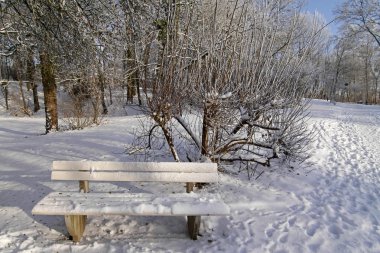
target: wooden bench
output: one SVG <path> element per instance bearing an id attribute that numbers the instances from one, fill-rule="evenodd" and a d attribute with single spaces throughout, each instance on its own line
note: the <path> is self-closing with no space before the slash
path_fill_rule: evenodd
<path id="1" fill-rule="evenodd" d="M 33 215 L 64 215 L 67 229 L 74 242 L 79 242 L 85 229 L 87 215 L 118 215 L 141 216 L 187 216 L 187 221 L 190 238 L 196 241 L 199 230 L 201 216 L 220 215 L 229 215 L 229 208 L 220 198 L 217 194 L 203 193 L 192 193 L 194 182 L 205 183 L 218 182 L 217 165 L 212 163 L 186 163 L 164 162 L 160 163 L 152 162 L 132 162 L 128 163 L 118 162 L 84 161 L 54 161 L 52 167 L 51 180 L 78 180 L 80 192 L 52 192 L 42 199 L 32 210 Z M 169 194 L 149 193 L 106 193 L 89 191 L 89 181 L 165 182 L 179 182 L 186 183 L 186 193 Z"/>

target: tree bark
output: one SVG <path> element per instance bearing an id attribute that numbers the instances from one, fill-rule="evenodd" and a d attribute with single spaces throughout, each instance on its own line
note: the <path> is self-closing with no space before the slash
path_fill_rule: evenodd
<path id="1" fill-rule="evenodd" d="M 19 80 L 19 87 L 20 95 L 22 99 L 23 107 L 23 109 L 22 109 L 25 114 L 28 114 L 28 110 L 25 98 L 23 87 L 23 81 L 21 80 Z"/>
<path id="2" fill-rule="evenodd" d="M 130 72 L 132 69 L 132 73 L 129 73 L 127 79 L 127 102 L 129 103 L 133 103 L 133 98 L 136 93 L 136 84 L 135 86 L 136 80 L 136 70 L 134 60 L 135 62 L 133 48 L 134 47 L 128 46 L 127 53 L 126 51 L 127 59 L 127 68 Z"/>
<path id="3" fill-rule="evenodd" d="M 172 136 L 170 132 L 167 128 L 166 126 L 161 126 L 161 128 L 163 132 L 170 149 L 171 152 L 175 161 L 178 162 L 180 162 L 180 159 L 178 154 L 176 150 L 174 145 L 174 141 Z"/>
<path id="4" fill-rule="evenodd" d="M 369 79 L 368 75 L 369 59 L 369 45 L 367 41 L 366 47 L 366 51 L 365 66 L 365 104 L 366 104 L 370 103 L 369 98 Z"/>
<path id="5" fill-rule="evenodd" d="M 46 121 L 45 128 L 47 133 L 58 130 L 58 121 L 57 98 L 57 89 L 55 80 L 54 69 L 49 53 L 45 51 L 40 51 L 41 72 L 42 82 L 44 95 L 45 113 Z"/>
<path id="6" fill-rule="evenodd" d="M 102 108 L 102 114 L 104 114 L 104 115 L 108 113 L 108 111 L 105 100 L 105 85 L 104 74 L 100 68 L 98 70 L 98 78 L 101 98 Z"/>
<path id="7" fill-rule="evenodd" d="M 202 128 L 201 153 L 203 155 L 207 155 L 208 151 L 209 136 L 208 115 L 207 105 L 205 105 L 204 108 L 204 112 L 203 119 Z"/>
<path id="8" fill-rule="evenodd" d="M 8 95 L 8 82 L 2 82 L 1 85 L 2 90 L 4 97 L 6 106 L 6 110 L 9 110 Z"/>
<path id="9" fill-rule="evenodd" d="M 15 61 L 15 65 L 16 77 L 18 81 L 19 85 L 19 88 L 20 96 L 22 100 L 22 111 L 27 114 L 28 110 L 27 106 L 23 89 L 23 73 L 22 68 L 23 70 L 23 65 L 19 55 L 17 55 Z"/>
<path id="10" fill-rule="evenodd" d="M 35 82 L 34 78 L 35 74 L 35 67 L 33 59 L 33 51 L 28 49 L 27 71 L 27 79 L 32 89 L 33 94 L 34 110 L 32 111 L 36 112 L 40 109 L 39 100 L 38 98 L 37 85 Z"/>
<path id="11" fill-rule="evenodd" d="M 113 103 L 113 97 L 111 85 L 108 85 L 108 88 L 110 100 L 109 102 L 111 106 Z"/>
<path id="12" fill-rule="evenodd" d="M 123 68 L 125 75 L 127 72 L 127 103 L 133 103 L 133 97 L 138 94 L 139 103 L 141 106 L 141 102 L 139 88 L 140 84 L 139 83 L 139 75 L 137 67 L 136 55 L 134 42 L 136 41 L 135 26 L 135 22 L 133 18 L 135 7 L 134 1 L 128 0 L 126 1 L 122 1 L 122 6 L 125 16 L 125 20 L 126 28 L 125 32 L 127 44 L 127 47 L 124 52 L 124 56 L 125 58 L 123 62 Z"/>
<path id="13" fill-rule="evenodd" d="M 38 86 L 37 84 L 33 82 L 32 87 L 34 108 L 34 112 L 36 112 L 40 110 L 39 100 L 38 96 L 38 92 L 37 88 Z"/>
<path id="14" fill-rule="evenodd" d="M 375 99 L 374 104 L 377 104 L 378 90 L 378 77 L 376 77 L 375 82 Z"/>

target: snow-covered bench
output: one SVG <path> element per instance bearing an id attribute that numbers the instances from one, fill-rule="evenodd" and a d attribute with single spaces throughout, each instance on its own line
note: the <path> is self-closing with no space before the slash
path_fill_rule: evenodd
<path id="1" fill-rule="evenodd" d="M 218 181 L 217 166 L 211 163 L 137 162 L 126 163 L 118 162 L 84 161 L 53 161 L 51 180 L 78 180 L 80 192 L 52 192 L 42 199 L 32 210 L 33 215 L 64 215 L 67 229 L 74 241 L 80 241 L 85 229 L 87 215 L 118 215 L 141 216 L 187 216 L 188 230 L 191 238 L 196 241 L 199 230 L 201 216 L 218 215 L 229 215 L 229 208 L 220 198 L 217 194 L 203 193 L 196 194 L 192 192 L 193 182 L 205 183 Z M 186 193 L 171 194 L 149 193 L 109 193 L 89 192 L 89 181 L 102 181 L 157 182 L 178 182 L 187 183 Z"/>

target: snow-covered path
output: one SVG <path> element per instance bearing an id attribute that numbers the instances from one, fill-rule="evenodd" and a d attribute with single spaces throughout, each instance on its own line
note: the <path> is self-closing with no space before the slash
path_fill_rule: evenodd
<path id="1" fill-rule="evenodd" d="M 235 209 L 235 215 L 231 221 L 235 230 L 250 231 L 249 236 L 242 234 L 238 237 L 244 246 L 238 247 L 239 243 L 235 241 L 238 252 L 372 252 L 380 252 L 380 108 L 376 106 L 351 105 L 339 104 L 335 106 L 323 101 L 313 101 L 311 112 L 312 118 L 310 123 L 316 132 L 315 140 L 311 150 L 312 156 L 309 163 L 300 168 L 293 173 L 279 174 L 275 173 L 251 186 L 237 183 L 242 192 L 254 191 L 241 198 L 246 203 L 252 201 L 251 210 L 244 205 Z M 230 245 L 237 239 L 230 235 Z M 236 206 L 236 197 L 230 201 Z M 240 215 L 240 219 L 235 220 Z"/>
<path id="2" fill-rule="evenodd" d="M 333 110 L 330 118 L 314 118 L 316 128 L 318 131 L 315 146 L 315 154 L 312 159 L 317 165 L 321 176 L 314 186 L 314 190 L 305 196 L 304 203 L 308 203 L 312 220 L 309 235 L 318 236 L 317 230 L 323 231 L 338 242 L 323 249 L 323 251 L 330 250 L 337 252 L 352 252 L 356 250 L 366 252 L 370 251 L 375 252 L 380 252 L 380 204 L 379 200 L 380 194 L 380 155 L 379 151 L 380 131 L 380 115 L 377 107 L 338 104 Z M 315 113 L 318 107 L 314 106 Z"/>
<path id="3" fill-rule="evenodd" d="M 274 171 L 265 173 L 256 180 L 249 181 L 245 173 L 236 174 L 231 167 L 231 173 L 221 174 L 220 184 L 208 187 L 207 191 L 219 191 L 231 208 L 231 217 L 204 217 L 201 226 L 202 235 L 197 242 L 187 239 L 184 218 L 130 217 L 117 216 L 105 217 L 90 217 L 83 240 L 78 245 L 68 241 L 62 217 L 32 216 L 30 212 L 35 202 L 52 190 L 77 190 L 77 183 L 50 182 L 49 166 L 53 160 L 74 159 L 128 161 L 136 159 L 123 153 L 125 145 L 131 142 L 134 128 L 139 123 L 135 117 L 111 117 L 105 125 L 80 131 L 70 131 L 43 135 L 43 118 L 12 118 L 0 113 L 0 252 L 274 252 L 278 253 L 329 252 L 380 252 L 380 106 L 373 106 L 342 104 L 332 105 L 324 101 L 317 100 L 312 102 L 310 127 L 316 130 L 315 140 L 310 149 L 312 155 L 309 162 L 293 169 L 289 165 L 279 164 L 273 167 Z M 146 190 L 171 192 L 184 190 L 182 186 L 168 184 L 138 185 L 115 183 L 102 183 L 90 186 L 98 190 L 123 191 Z M 160 160 L 170 160 L 169 156 L 162 152 Z"/>

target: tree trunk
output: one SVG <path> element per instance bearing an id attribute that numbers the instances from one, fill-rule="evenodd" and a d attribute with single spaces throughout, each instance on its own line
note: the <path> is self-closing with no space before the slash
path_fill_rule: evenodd
<path id="1" fill-rule="evenodd" d="M 19 80 L 19 87 L 20 95 L 22 99 L 23 106 L 22 111 L 26 114 L 28 114 L 28 110 L 26 102 L 24 93 L 23 88 L 23 81 L 21 80 Z"/>
<path id="2" fill-rule="evenodd" d="M 374 104 L 377 104 L 377 99 L 378 93 L 377 89 L 378 91 L 378 76 L 375 80 L 375 99 Z"/>
<path id="3" fill-rule="evenodd" d="M 139 71 L 138 69 L 136 70 L 135 83 L 137 91 L 138 102 L 141 107 L 142 104 L 140 89 L 140 82 L 139 75 Z"/>
<path id="4" fill-rule="evenodd" d="M 123 63 L 124 68 L 124 73 L 129 72 L 127 78 L 127 103 L 133 103 L 133 98 L 137 93 L 139 106 L 142 104 L 140 92 L 139 71 L 137 61 L 135 44 L 133 43 L 137 40 L 136 36 L 135 23 L 134 17 L 136 11 L 134 1 L 129 0 L 123 2 L 122 6 L 125 14 L 126 31 L 127 48 L 125 52 L 125 59 Z"/>
<path id="5" fill-rule="evenodd" d="M 19 88 L 20 96 L 22 100 L 22 111 L 23 113 L 27 114 L 28 110 L 27 106 L 23 89 L 23 78 L 24 78 L 22 69 L 24 67 L 19 55 L 16 55 L 15 63 L 14 65 L 16 73 L 16 77 L 19 83 Z"/>
<path id="6" fill-rule="evenodd" d="M 99 67 L 98 72 L 98 76 L 99 86 L 101 94 L 100 93 L 101 97 L 102 109 L 102 114 L 104 114 L 104 115 L 108 113 L 108 110 L 105 101 L 105 81 L 104 74 Z"/>
<path id="7" fill-rule="evenodd" d="M 111 85 L 108 85 L 108 88 L 110 100 L 109 102 L 111 106 L 113 103 L 113 98 Z"/>
<path id="8" fill-rule="evenodd" d="M 202 133 L 201 154 L 203 155 L 207 155 L 208 151 L 209 135 L 208 114 L 207 105 L 204 106 L 204 111 L 202 127 Z"/>
<path id="9" fill-rule="evenodd" d="M 34 112 L 40 111 L 39 110 L 40 108 L 38 96 L 38 92 L 37 88 L 38 86 L 37 84 L 33 82 L 32 87 L 33 96 L 34 106 Z"/>
<path id="10" fill-rule="evenodd" d="M 131 101 L 133 104 L 133 96 L 137 95 L 139 105 L 142 105 L 140 90 L 140 88 L 139 69 L 137 65 L 137 59 L 134 45 L 128 49 L 128 59 L 129 63 L 128 65 L 133 71 L 131 74 L 131 78 L 129 82 L 128 81 L 128 85 L 131 85 L 132 99 L 132 101 Z"/>
<path id="11" fill-rule="evenodd" d="M 161 128 L 163 132 L 170 149 L 171 152 L 175 161 L 178 162 L 180 162 L 180 159 L 178 154 L 176 150 L 174 145 L 174 141 L 172 136 L 168 128 L 164 125 L 160 125 Z"/>
<path id="12" fill-rule="evenodd" d="M 145 94 L 147 94 L 147 90 L 149 77 L 149 66 L 148 68 L 149 62 L 151 49 L 151 45 L 153 40 L 153 38 L 149 38 L 148 42 L 146 44 L 143 55 L 143 60 L 144 64 L 143 69 L 142 75 L 143 73 L 143 81 L 142 83 L 143 87 L 142 87 Z"/>
<path id="13" fill-rule="evenodd" d="M 45 51 L 40 52 L 41 72 L 42 81 L 44 96 L 45 111 L 46 123 L 45 125 L 46 133 L 48 133 L 51 131 L 58 131 L 58 121 L 57 98 L 57 89 L 55 81 L 54 68 L 49 53 Z"/>
<path id="14" fill-rule="evenodd" d="M 2 90 L 4 97 L 6 106 L 6 110 L 9 110 L 8 95 L 8 82 L 2 82 L 1 85 Z"/>
<path id="15" fill-rule="evenodd" d="M 133 48 L 130 46 L 129 45 L 126 53 L 127 59 L 127 67 L 129 71 L 133 71 L 132 72 L 128 74 L 127 81 L 127 102 L 129 103 L 133 103 L 133 98 L 136 93 L 136 88 L 135 84 L 136 72 L 133 55 Z"/>
<path id="16" fill-rule="evenodd" d="M 33 51 L 28 49 L 27 71 L 27 79 L 31 88 L 33 93 L 34 109 L 33 111 L 36 112 L 40 109 L 39 100 L 38 98 L 37 85 L 35 82 L 34 78 L 35 74 L 35 67 L 33 59 Z"/>
<path id="17" fill-rule="evenodd" d="M 370 103 L 369 98 L 369 79 L 368 75 L 369 59 L 369 46 L 367 42 L 365 64 L 365 91 L 366 89 L 365 98 L 365 104 L 366 104 Z"/>

